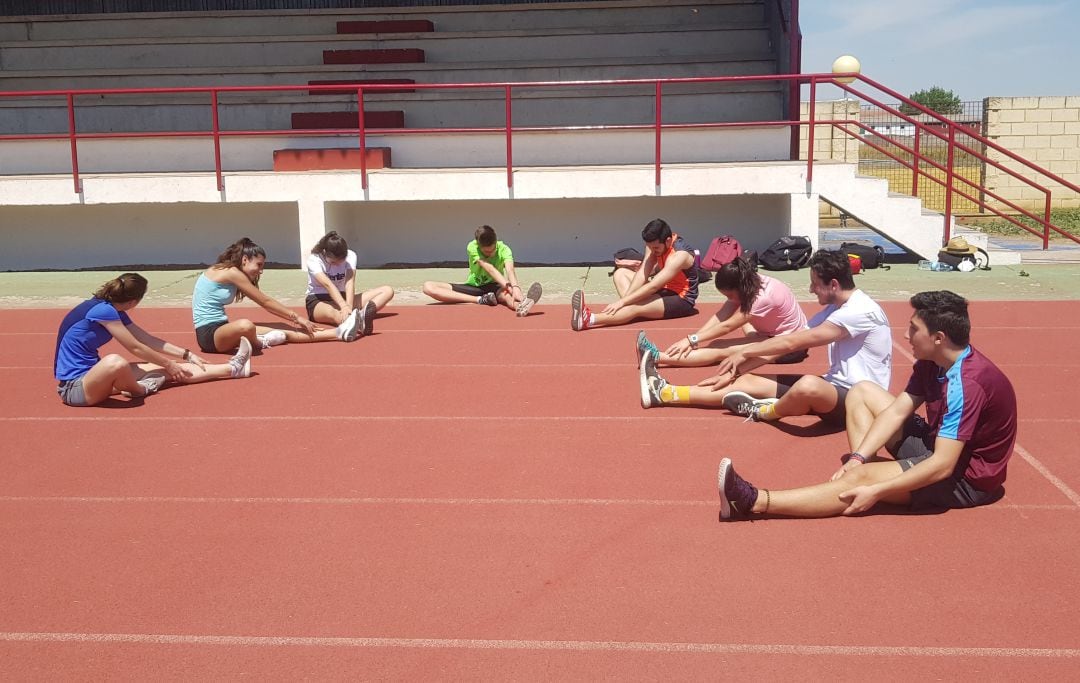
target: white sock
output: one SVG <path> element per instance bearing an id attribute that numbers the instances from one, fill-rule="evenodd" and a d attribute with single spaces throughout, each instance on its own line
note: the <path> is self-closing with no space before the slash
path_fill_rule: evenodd
<path id="1" fill-rule="evenodd" d="M 589 318 L 587 322 L 588 325 L 592 325 L 596 323 L 596 314 L 591 312 Z"/>

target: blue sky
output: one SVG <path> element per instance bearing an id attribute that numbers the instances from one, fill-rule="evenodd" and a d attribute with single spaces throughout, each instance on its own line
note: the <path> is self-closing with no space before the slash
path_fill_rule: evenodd
<path id="1" fill-rule="evenodd" d="M 803 73 L 829 72 L 835 57 L 850 53 L 860 60 L 863 74 L 905 95 L 937 85 L 956 93 L 964 101 L 996 96 L 1080 95 L 1080 2 L 1073 0 L 1014 1 L 986 0 L 903 0 L 895 3 L 872 0 L 800 0 L 800 21 L 803 34 Z"/>

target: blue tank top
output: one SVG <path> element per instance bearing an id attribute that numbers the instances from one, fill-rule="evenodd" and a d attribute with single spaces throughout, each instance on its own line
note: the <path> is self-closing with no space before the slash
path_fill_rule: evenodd
<path id="1" fill-rule="evenodd" d="M 235 285 L 218 283 L 206 277 L 205 273 L 198 278 L 194 288 L 192 303 L 193 322 L 196 329 L 209 324 L 228 321 L 228 319 L 224 309 L 225 305 L 232 303 L 235 299 L 237 289 Z"/>

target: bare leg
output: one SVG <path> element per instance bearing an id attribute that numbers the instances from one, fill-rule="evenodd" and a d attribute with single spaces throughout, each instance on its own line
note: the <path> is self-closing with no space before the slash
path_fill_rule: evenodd
<path id="1" fill-rule="evenodd" d="M 429 281 L 424 283 L 423 288 L 423 292 L 428 296 L 444 303 L 477 303 L 477 297 L 467 294 L 454 291 L 449 283 Z"/>
<path id="2" fill-rule="evenodd" d="M 395 292 L 392 287 L 386 285 L 382 285 L 369 290 L 365 291 L 360 294 L 358 308 L 362 310 L 370 301 L 375 303 L 376 310 L 381 310 L 393 299 Z"/>
<path id="3" fill-rule="evenodd" d="M 692 350 L 686 355 L 679 358 L 669 356 L 662 352 L 658 358 L 658 365 L 676 367 L 700 367 L 716 365 L 733 353 L 747 345 L 761 340 L 763 336 L 755 334 L 750 336 L 740 338 L 715 340 L 707 346 Z M 772 360 L 774 356 L 767 359 Z"/>
<path id="4" fill-rule="evenodd" d="M 824 415 L 835 409 L 839 400 L 839 394 L 835 386 L 820 377 L 811 375 L 804 375 L 788 390 L 773 407 L 777 417 L 806 415 L 811 414 Z"/>
<path id="5" fill-rule="evenodd" d="M 850 450 L 854 451 L 862 442 L 870 428 L 875 418 L 891 404 L 894 398 L 887 390 L 872 382 L 860 382 L 850 389 L 845 402 L 846 416 L 846 430 Z M 869 456 L 874 454 L 863 454 Z"/>
<path id="6" fill-rule="evenodd" d="M 636 271 L 626 268 L 617 268 L 612 277 L 613 283 L 620 298 L 628 292 Z"/>
<path id="7" fill-rule="evenodd" d="M 310 335 L 305 332 L 293 329 L 282 330 L 285 334 L 287 343 L 293 344 L 300 343 L 308 343 L 330 341 L 339 341 L 338 333 L 336 329 L 327 329 L 319 330 Z"/>
<path id="8" fill-rule="evenodd" d="M 891 479 L 902 473 L 900 463 L 889 461 L 872 462 L 855 467 L 836 480 L 801 488 L 775 491 L 770 489 L 767 497 L 761 489 L 751 510 L 756 513 L 764 513 L 768 500 L 768 513 L 794 517 L 812 518 L 836 516 L 842 514 L 849 504 L 839 498 L 840 494 L 858 486 L 868 485 Z M 905 492 L 896 494 L 881 501 L 896 504 L 905 504 L 910 502 L 910 494 Z"/>
<path id="9" fill-rule="evenodd" d="M 103 401 L 113 394 L 122 391 L 127 391 L 135 396 L 143 396 L 144 388 L 137 383 L 138 376 L 133 371 L 133 365 L 117 354 L 108 354 L 97 363 L 83 377 L 82 386 L 87 405 L 95 405 Z"/>
<path id="10" fill-rule="evenodd" d="M 347 311 L 343 312 L 334 302 L 326 302 L 320 301 L 313 306 L 311 320 L 317 323 L 336 326 L 342 323 L 348 315 Z"/>
<path id="11" fill-rule="evenodd" d="M 189 362 L 182 362 L 178 364 L 192 374 L 182 379 L 181 384 L 194 384 L 216 379 L 226 379 L 231 378 L 231 367 L 228 363 L 212 364 L 206 364 L 204 369 Z M 162 371 L 161 366 L 149 363 L 132 364 L 134 372 L 140 379 L 148 373 Z"/>
<path id="12" fill-rule="evenodd" d="M 255 325 L 250 319 L 240 319 L 235 321 L 231 321 L 216 329 L 214 333 L 214 339 L 215 349 L 220 353 L 225 353 L 235 350 L 238 346 L 241 337 L 246 337 L 251 344 L 253 349 L 260 349 L 261 345 L 257 338 L 257 330 Z"/>
<path id="13" fill-rule="evenodd" d="M 589 323 L 589 327 L 617 326 L 627 324 L 636 319 L 649 319 L 653 320 L 662 319 L 665 313 L 664 304 L 661 297 L 657 296 L 641 304 L 634 304 L 623 307 L 613 314 L 594 313 L 594 321 Z"/>

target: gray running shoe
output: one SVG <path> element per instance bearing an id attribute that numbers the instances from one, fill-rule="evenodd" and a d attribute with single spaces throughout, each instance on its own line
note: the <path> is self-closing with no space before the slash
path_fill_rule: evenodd
<path id="1" fill-rule="evenodd" d="M 641 405 L 645 409 L 661 406 L 663 403 L 660 397 L 660 392 L 668 382 L 658 375 L 655 358 L 651 355 L 647 354 L 642 357 L 639 367 L 639 376 L 641 395 Z"/>
<path id="2" fill-rule="evenodd" d="M 478 297 L 477 303 L 484 305 L 493 306 L 498 305 L 498 299 L 496 293 L 492 292 L 488 292 Z"/>
<path id="3" fill-rule="evenodd" d="M 377 308 L 374 301 L 369 301 L 367 305 L 359 313 L 359 327 L 360 329 L 359 336 L 367 336 L 371 334 L 373 330 L 373 325 L 377 312 Z"/>
<path id="4" fill-rule="evenodd" d="M 125 391 L 121 392 L 126 397 L 133 398 L 144 397 L 156 392 L 164 385 L 167 380 L 164 374 L 157 372 L 146 373 L 137 383 L 144 388 L 144 393 L 138 396 L 134 395 L 130 392 Z"/>
<path id="5" fill-rule="evenodd" d="M 757 399 L 744 392 L 738 391 L 733 391 L 725 394 L 722 404 L 726 409 L 735 414 L 746 417 L 746 421 L 760 421 L 759 408 L 763 406 L 770 405 L 775 403 L 779 400 L 776 398 Z"/>
<path id="6" fill-rule="evenodd" d="M 639 331 L 636 341 L 636 357 L 639 367 L 643 357 L 647 354 L 653 356 L 654 359 L 658 359 L 660 353 L 658 347 L 647 338 L 645 331 Z"/>
<path id="7" fill-rule="evenodd" d="M 538 302 L 542 294 L 542 285 L 538 282 L 534 282 L 530 286 L 523 301 L 519 304 L 516 310 L 517 317 L 523 317 L 527 316 L 532 307 Z"/>

